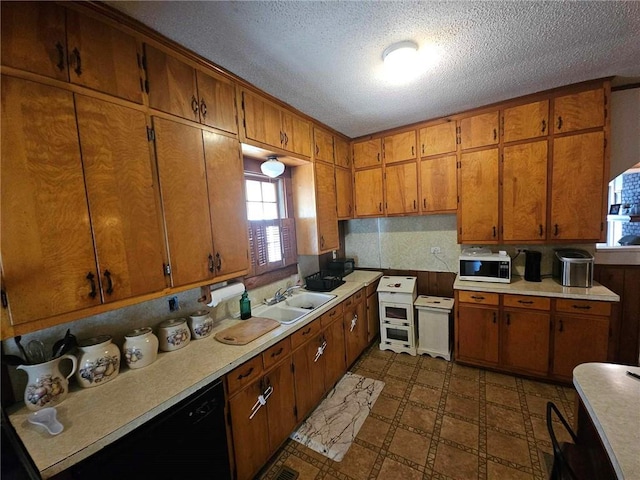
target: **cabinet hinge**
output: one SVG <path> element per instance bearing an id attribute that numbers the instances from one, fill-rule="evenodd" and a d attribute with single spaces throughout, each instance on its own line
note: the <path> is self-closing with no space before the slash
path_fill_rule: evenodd
<path id="1" fill-rule="evenodd" d="M 0 294 L 1 304 L 3 308 L 8 308 L 8 302 L 6 292 L 3 288 L 1 291 L 0 289 Z"/>
<path id="2" fill-rule="evenodd" d="M 147 127 L 147 135 L 148 141 L 155 141 L 155 133 L 154 129 L 148 126 Z"/>
<path id="3" fill-rule="evenodd" d="M 167 276 L 171 275 L 171 269 L 170 264 L 164 264 L 163 262 L 163 272 L 165 276 Z"/>
<path id="4" fill-rule="evenodd" d="M 291 372 L 294 373 L 295 373 L 295 366 L 292 362 L 291 364 Z"/>
<path id="5" fill-rule="evenodd" d="M 298 417 L 298 413 L 297 406 L 294 405 L 293 412 L 294 412 L 294 416 L 297 418 Z"/>

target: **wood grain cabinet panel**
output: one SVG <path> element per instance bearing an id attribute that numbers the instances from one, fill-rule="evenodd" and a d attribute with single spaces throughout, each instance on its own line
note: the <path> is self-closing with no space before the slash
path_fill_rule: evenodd
<path id="1" fill-rule="evenodd" d="M 334 137 L 330 133 L 316 127 L 314 127 L 314 159 L 329 163 L 334 163 Z"/>
<path id="2" fill-rule="evenodd" d="M 379 216 L 383 216 L 383 177 L 381 168 L 374 168 L 365 170 L 356 170 L 354 173 L 354 196 L 356 217 Z"/>
<path id="3" fill-rule="evenodd" d="M 292 354 L 294 369 L 295 387 L 298 421 L 302 421 L 319 402 L 325 392 L 324 388 L 325 374 L 325 361 L 322 355 L 318 355 L 318 349 L 322 347 L 325 340 L 323 334 L 320 333 L 313 337 L 307 342 Z"/>
<path id="4" fill-rule="evenodd" d="M 250 92 L 243 90 L 242 95 L 243 119 L 244 131 L 246 138 L 270 145 L 275 145 L 282 148 L 283 138 L 280 119 L 280 111 L 278 107 L 258 96 Z"/>
<path id="5" fill-rule="evenodd" d="M 457 210 L 457 171 L 456 167 L 457 159 L 455 155 L 448 156 L 430 159 L 424 159 L 420 161 L 420 209 L 422 213 L 449 212 Z"/>
<path id="6" fill-rule="evenodd" d="M 503 188 L 502 203 L 503 225 L 503 238 L 504 242 L 525 241 L 540 241 L 545 239 L 546 233 L 547 193 L 547 140 L 533 142 L 503 147 Z"/>
<path id="7" fill-rule="evenodd" d="M 374 139 L 356 142 L 352 143 L 353 153 L 353 166 L 357 169 L 381 165 L 382 157 L 382 140 L 378 138 L 379 139 Z"/>
<path id="8" fill-rule="evenodd" d="M 351 151 L 350 147 L 349 142 L 338 136 L 334 136 L 335 158 L 335 165 L 346 168 L 351 168 Z"/>
<path id="9" fill-rule="evenodd" d="M 318 219 L 318 233 L 319 251 L 336 250 L 339 246 L 339 237 L 337 217 L 336 190 L 336 186 L 334 174 L 334 166 L 322 163 L 315 163 L 316 183 L 316 191 L 317 199 L 316 204 Z"/>
<path id="10" fill-rule="evenodd" d="M 166 286 L 163 265 L 166 261 L 158 187 L 148 139 L 146 117 L 142 112 L 77 94 L 75 99 L 79 134 L 82 152 L 85 180 L 97 255 L 97 260 L 104 300 L 108 302 L 163 290 Z"/>
<path id="11" fill-rule="evenodd" d="M 457 359 L 488 364 L 497 365 L 499 358 L 499 308 L 481 307 L 460 303 L 457 315 Z"/>
<path id="12" fill-rule="evenodd" d="M 498 144 L 499 138 L 499 131 L 498 124 L 499 114 L 497 111 L 464 118 L 460 120 L 460 143 L 463 150 L 472 148 L 489 146 Z"/>
<path id="13" fill-rule="evenodd" d="M 20 324 L 100 304 L 96 263 L 89 217 L 76 124 L 73 95 L 68 91 L 2 75 L 1 216 L 3 287 L 7 294 L 13 324 Z"/>
<path id="14" fill-rule="evenodd" d="M 339 315 L 328 327 L 323 330 L 326 343 L 324 354 L 325 359 L 325 390 L 331 389 L 342 377 L 347 369 L 345 347 L 345 333 L 343 329 L 342 318 L 342 311 Z"/>
<path id="15" fill-rule="evenodd" d="M 604 89 L 600 88 L 568 95 L 560 96 L 554 99 L 554 133 L 560 133 L 571 132 L 584 129 L 604 126 L 605 122 L 605 96 Z"/>
<path id="16" fill-rule="evenodd" d="M 419 130 L 420 146 L 420 154 L 422 157 L 455 152 L 457 148 L 456 135 L 456 121 L 448 121 L 448 122 L 424 127 Z"/>
<path id="17" fill-rule="evenodd" d="M 418 191 L 417 164 L 414 162 L 397 165 L 387 166 L 385 173 L 385 185 L 386 197 L 385 210 L 387 215 L 414 213 L 418 211 L 417 197 Z"/>
<path id="18" fill-rule="evenodd" d="M 366 308 L 364 292 L 362 290 L 343 302 L 345 306 L 343 322 L 344 328 L 346 355 L 346 361 L 347 367 L 352 365 L 366 347 L 368 343 L 368 324 L 366 314 Z M 348 307 L 347 304 L 351 299 L 351 303 Z"/>
<path id="19" fill-rule="evenodd" d="M 343 220 L 353 218 L 353 178 L 351 169 L 340 168 L 336 166 L 335 171 L 336 192 L 337 214 L 337 220 Z"/>
<path id="20" fill-rule="evenodd" d="M 235 94 L 235 86 L 231 81 L 218 75 L 211 73 L 207 73 L 197 70 L 196 74 L 198 97 L 199 117 L 202 124 L 232 133 L 238 133 Z"/>
<path id="21" fill-rule="evenodd" d="M 310 158 L 312 153 L 311 126 L 310 122 L 286 110 L 281 109 L 281 117 L 282 129 L 284 136 L 283 148 L 291 152 Z"/>
<path id="22" fill-rule="evenodd" d="M 553 336 L 554 348 L 552 374 L 571 379 L 573 370 L 578 364 L 590 362 L 607 362 L 609 327 L 609 318 L 593 316 L 580 316 L 565 314 L 556 314 L 554 321 L 555 325 Z"/>
<path id="23" fill-rule="evenodd" d="M 459 180 L 459 188 L 460 202 L 458 210 L 459 243 L 480 242 L 497 242 L 499 233 L 498 224 L 498 202 L 499 198 L 498 165 L 498 149 L 489 149 L 470 153 L 462 153 L 460 157 Z"/>
<path id="24" fill-rule="evenodd" d="M 548 237 L 552 240 L 582 240 L 601 241 L 604 234 L 605 194 L 602 188 L 606 186 L 605 178 L 604 131 L 559 137 L 553 140 L 553 153 L 551 187 L 551 223 Z"/>
<path id="25" fill-rule="evenodd" d="M 508 309 L 503 312 L 501 338 L 501 363 L 504 367 L 534 372 L 545 376 L 548 370 L 550 338 L 550 313 Z"/>
<path id="26" fill-rule="evenodd" d="M 266 407 L 267 411 L 269 436 L 269 447 L 271 453 L 278 449 L 282 443 L 286 440 L 295 427 L 297 420 L 295 412 L 296 408 L 294 377 L 291 360 L 290 356 L 277 367 L 272 370 L 265 373 L 263 383 L 266 389 L 272 388 L 272 394 L 267 398 L 267 403 Z"/>
<path id="27" fill-rule="evenodd" d="M 415 129 L 410 131 L 396 134 L 384 137 L 383 142 L 385 164 L 395 163 L 415 159 L 417 158 L 417 138 Z"/>
<path id="28" fill-rule="evenodd" d="M 548 135 L 549 131 L 549 99 L 540 101 L 514 107 L 506 108 L 503 112 L 503 142 L 509 142 L 539 137 Z"/>

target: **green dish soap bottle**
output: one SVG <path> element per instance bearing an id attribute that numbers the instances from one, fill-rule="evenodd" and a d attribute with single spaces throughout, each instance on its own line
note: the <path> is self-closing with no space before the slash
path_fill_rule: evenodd
<path id="1" fill-rule="evenodd" d="M 251 316 L 251 303 L 246 290 L 245 290 L 241 297 L 240 302 L 240 318 L 243 320 L 249 319 Z"/>

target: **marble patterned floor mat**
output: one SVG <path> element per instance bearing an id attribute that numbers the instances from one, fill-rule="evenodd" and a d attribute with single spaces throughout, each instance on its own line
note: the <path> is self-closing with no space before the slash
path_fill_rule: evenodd
<path id="1" fill-rule="evenodd" d="M 384 386 L 384 382 L 347 372 L 334 388 L 315 410 L 291 436 L 291 438 L 319 453 L 335 461 L 341 461 L 367 417 Z"/>

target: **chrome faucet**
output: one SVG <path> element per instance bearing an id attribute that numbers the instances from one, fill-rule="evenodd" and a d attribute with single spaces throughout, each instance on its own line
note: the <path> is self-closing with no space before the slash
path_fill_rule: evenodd
<path id="1" fill-rule="evenodd" d="M 270 306 L 280 302 L 286 299 L 285 295 L 282 292 L 282 288 L 279 288 L 274 294 L 274 296 L 270 299 L 264 302 L 266 303 L 266 304 Z"/>
<path id="2" fill-rule="evenodd" d="M 290 297 L 292 294 L 293 290 L 299 289 L 303 287 L 300 285 L 295 285 L 287 287 L 284 293 L 285 296 Z"/>

